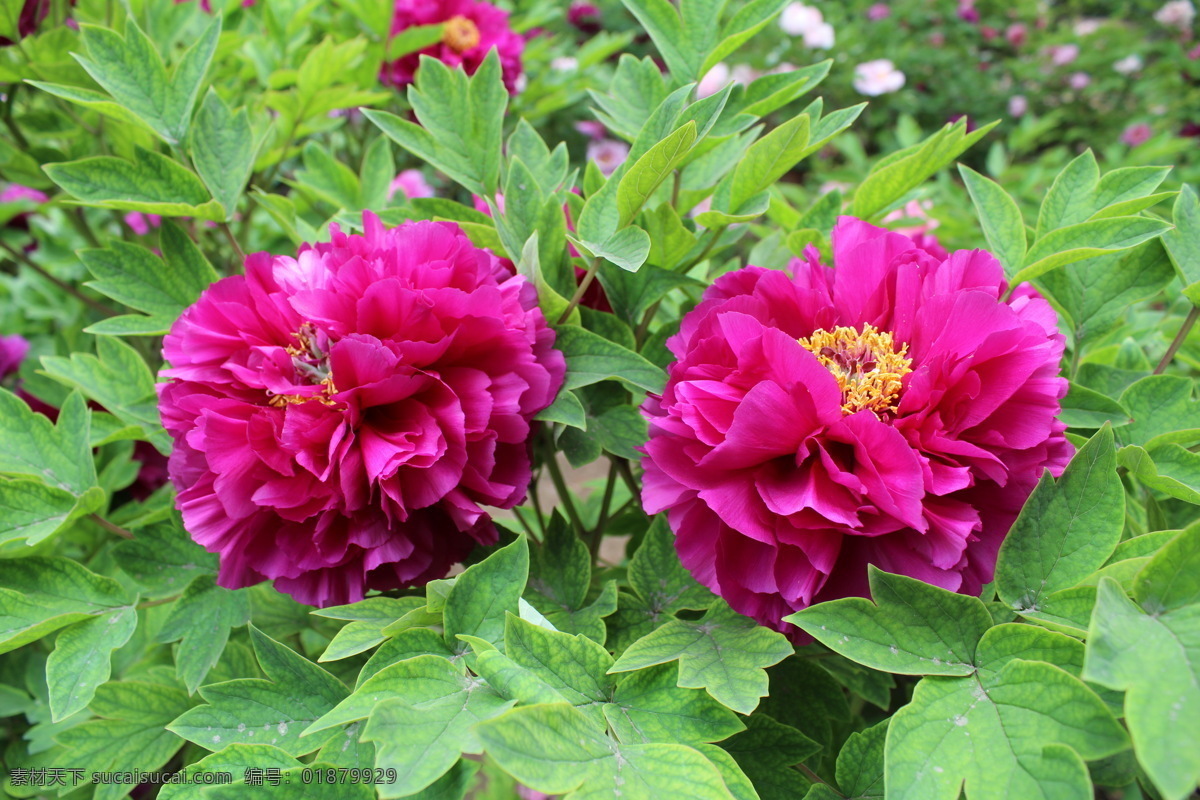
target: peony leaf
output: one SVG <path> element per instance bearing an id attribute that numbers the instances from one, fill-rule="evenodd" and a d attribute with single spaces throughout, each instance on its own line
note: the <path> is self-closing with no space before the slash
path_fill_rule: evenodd
<path id="1" fill-rule="evenodd" d="M 1193 504 L 1200 505 L 1200 455 L 1175 444 L 1164 444 L 1149 451 L 1133 444 L 1120 449 L 1117 456 L 1118 462 L 1147 487 Z"/>
<path id="2" fill-rule="evenodd" d="M 793 727 L 781 723 L 760 711 L 744 719 L 746 730 L 720 743 L 720 747 L 729 753 L 753 783 L 762 800 L 788 800 L 802 796 L 810 782 L 791 767 L 820 752 L 821 746 Z"/>
<path id="3" fill-rule="evenodd" d="M 794 167 L 805 156 L 810 140 L 810 117 L 806 114 L 801 114 L 774 129 L 751 145 L 732 173 L 729 200 L 720 208 L 733 212 L 740 211 L 750 199 L 767 190 L 780 178 Z"/>
<path id="4" fill-rule="evenodd" d="M 739 6 L 736 12 L 722 27 L 715 47 L 705 49 L 706 57 L 698 72 L 702 76 L 717 63 L 734 52 L 761 30 L 775 18 L 787 3 L 787 0 L 752 0 Z M 766 115 L 772 108 L 751 113 Z"/>
<path id="5" fill-rule="evenodd" d="M 566 357 L 567 369 L 563 389 L 574 389 L 609 379 L 616 378 L 645 390 L 656 392 L 661 390 L 665 377 L 662 371 L 638 354 L 587 330 L 577 327 L 565 326 L 557 328 L 556 346 Z"/>
<path id="6" fill-rule="evenodd" d="M 1132 602 L 1113 579 L 1102 578 L 1088 636 L 1083 674 L 1088 680 L 1125 692 L 1125 715 L 1139 762 L 1167 800 L 1182 800 L 1200 785 L 1200 553 L 1200 526 L 1192 526 L 1163 547 L 1139 573 Z"/>
<path id="7" fill-rule="evenodd" d="M 1119 400 L 1133 418 L 1133 422 L 1117 430 L 1117 440 L 1123 444 L 1135 444 L 1150 449 L 1171 443 L 1189 446 L 1200 441 L 1200 404 L 1192 399 L 1194 383 L 1191 379 L 1173 375 L 1151 375 L 1132 382 L 1121 394 Z"/>
<path id="8" fill-rule="evenodd" d="M 1127 425 L 1131 422 L 1129 412 L 1121 406 L 1119 402 L 1105 395 L 1077 383 L 1071 383 L 1068 393 L 1062 401 L 1062 411 L 1059 418 L 1071 428 L 1086 429 L 1098 429 L 1107 423 L 1113 426 Z"/>
<path id="9" fill-rule="evenodd" d="M 527 540 L 522 535 L 514 542 L 492 553 L 484 560 L 471 566 L 455 579 L 447 597 L 444 613 L 445 642 L 457 652 L 462 652 L 463 644 L 456 638 L 460 634 L 476 636 L 498 645 L 503 643 L 506 613 L 517 613 L 519 601 L 528 577 L 529 557 Z"/>
<path id="10" fill-rule="evenodd" d="M 46 374 L 65 385 L 77 388 L 125 423 L 139 426 L 143 432 L 141 438 L 152 443 L 161 453 L 168 454 L 171 450 L 171 441 L 160 421 L 154 378 L 142 356 L 131 346 L 114 337 L 100 337 L 97 341 L 98 356 L 77 352 L 69 358 L 54 356 L 42 357 Z"/>
<path id="11" fill-rule="evenodd" d="M 435 655 L 453 662 L 460 657 L 445 642 L 440 632 L 427 628 L 420 627 L 404 630 L 388 639 L 379 647 L 363 667 L 359 674 L 355 688 L 361 687 L 365 681 L 391 665 L 423 655 Z M 457 667 L 461 673 L 463 667 Z"/>
<path id="12" fill-rule="evenodd" d="M 201 574 L 215 575 L 219 559 L 192 540 L 176 518 L 168 522 L 139 528 L 135 539 L 119 542 L 113 549 L 114 560 L 128 576 L 136 582 L 142 596 L 154 598 L 177 594 Z"/>
<path id="13" fill-rule="evenodd" d="M 969 192 L 990 250 L 1002 264 L 1006 275 L 1013 276 L 1023 262 L 1027 247 L 1025 226 L 1020 210 L 1015 201 L 1000 185 L 963 164 L 958 164 L 959 172 Z"/>
<path id="14" fill-rule="evenodd" d="M 45 416 L 32 411 L 25 401 L 5 389 L 0 389 L 0 439 L 5 443 L 0 449 L 0 472 L 34 478 L 80 497 L 96 484 L 97 478 L 89 440 L 90 417 L 81 395 L 74 393 L 63 403 L 57 423 L 52 425 Z"/>
<path id="15" fill-rule="evenodd" d="M 65 558 L 28 557 L 20 559 L 0 560 L 0 653 L 8 652 L 68 625 L 95 617 L 108 616 L 137 602 L 117 581 L 94 573 L 75 561 Z"/>
<path id="16" fill-rule="evenodd" d="M 1084 260 L 1135 247 L 1159 236 L 1171 229 L 1170 225 L 1159 220 L 1136 216 L 1123 216 L 1083 222 L 1050 231 L 1033 243 L 1011 282 L 1015 285 L 1032 280 L 1060 267 Z"/>
<path id="17" fill-rule="evenodd" d="M 332 734 L 301 739 L 304 729 L 331 709 L 347 695 L 346 687 L 333 676 L 287 647 L 276 642 L 251 625 L 250 634 L 259 663 L 268 679 L 239 679 L 200 687 L 200 695 L 209 705 L 197 706 L 180 715 L 167 726 L 168 730 L 211 751 L 218 751 L 234 743 L 275 745 L 291 755 L 298 756 L 318 749 Z"/>
<path id="18" fill-rule="evenodd" d="M 697 126 L 695 121 L 688 121 L 652 147 L 633 164 L 620 179 L 617 190 L 616 200 L 619 217 L 618 227 L 623 228 L 630 223 L 658 188 L 683 160 L 697 139 Z"/>
<path id="19" fill-rule="evenodd" d="M 516 664 L 527 669 L 576 707 L 600 729 L 605 728 L 601 705 L 611 699 L 613 687 L 616 681 L 607 674 L 613 663 L 612 656 L 600 645 L 583 635 L 572 635 L 544 628 L 510 614 L 507 618 L 505 641 L 505 653 Z"/>
<path id="20" fill-rule="evenodd" d="M 560 423 L 586 431 L 587 426 L 585 410 L 576 393 L 564 389 L 558 395 L 554 402 L 535 416 L 536 420 Z"/>
<path id="21" fill-rule="evenodd" d="M 865 800 L 884 799 L 885 742 L 889 725 L 886 720 L 862 731 L 851 734 L 839 753 L 836 762 L 836 778 L 844 797 Z"/>
<path id="22" fill-rule="evenodd" d="M 46 662 L 46 678 L 52 722 L 60 722 L 83 710 L 92 700 L 97 688 L 108 680 L 111 673 L 111 652 L 125 645 L 133 635 L 138 624 L 137 610 L 130 605 L 73 624 L 60 631 L 55 641 L 55 648 Z"/>
<path id="23" fill-rule="evenodd" d="M 1094 153 L 1090 148 L 1073 160 L 1058 174 L 1042 202 L 1037 223 L 1036 238 L 1041 239 L 1046 233 L 1065 226 L 1081 222 L 1088 218 L 1099 182 L 1099 170 Z"/>
<path id="24" fill-rule="evenodd" d="M 646 798 L 678 796 L 696 800 L 734 800 L 717 767 L 697 750 L 681 744 L 621 744 L 590 724 L 577 710 L 566 704 L 542 704 L 519 708 L 478 725 L 478 734 L 488 755 L 520 782 L 537 791 L 564 795 L 564 800 L 608 800 L 614 797 Z"/>
<path id="25" fill-rule="evenodd" d="M 460 675 L 443 659 L 424 657 L 418 660 L 439 660 L 448 667 L 443 673 L 446 692 L 433 695 L 412 703 L 404 697 L 415 693 L 411 687 L 382 698 L 368 710 L 370 715 L 361 738 L 376 744 L 376 768 L 396 768 L 399 777 L 396 783 L 381 787 L 380 794 L 386 798 L 407 796 L 428 787 L 448 772 L 465 752 L 476 753 L 482 751 L 475 725 L 510 708 L 514 701 L 505 700 L 488 688 L 481 679 Z"/>
<path id="26" fill-rule="evenodd" d="M 869 577 L 873 602 L 862 598 L 844 598 L 814 605 L 784 618 L 840 654 L 872 668 L 900 674 L 933 675 L 967 675 L 973 672 L 975 648 L 983 635 L 992 624 L 992 618 L 979 598 L 953 593 L 912 578 L 887 573 L 870 566 Z"/>
<path id="27" fill-rule="evenodd" d="M 1046 594 L 1073 587 L 1105 563 L 1121 539 L 1125 513 L 1125 493 L 1117 471 L 1112 428 L 1106 425 L 1077 452 L 1060 478 L 1054 482 L 1046 472 L 1026 503 L 999 551 L 995 579 L 996 589 L 1001 600 L 1019 614 L 1036 619 Z"/>
<path id="28" fill-rule="evenodd" d="M 231 590 L 216 585 L 215 576 L 207 574 L 198 576 L 187 586 L 179 600 L 175 602 L 156 639 L 161 642 L 181 641 L 175 652 L 177 677 L 185 684 L 189 694 L 193 694 L 223 653 L 231 628 L 245 625 L 250 619 L 249 595 L 243 590 Z"/>
<path id="29" fill-rule="evenodd" d="M 182 689 L 150 682 L 123 681 L 103 684 L 97 690 L 90 709 L 101 719 L 93 719 L 57 733 L 56 740 L 67 749 L 66 757 L 72 768 L 83 769 L 82 782 L 97 784 L 94 797 L 100 800 L 116 800 L 126 796 L 131 788 L 130 784 L 112 783 L 104 785 L 94 781 L 96 772 L 129 771 L 156 771 L 163 767 L 184 743 L 164 726 L 188 708 L 188 697 Z"/>
<path id="30" fill-rule="evenodd" d="M 13 542 L 22 542 L 31 546 L 67 528 L 80 518 L 101 509 L 105 503 L 105 492 L 96 486 L 77 497 L 68 491 L 38 481 L 21 478 L 16 480 L 0 479 L 0 546 Z"/>
<path id="31" fill-rule="evenodd" d="M 1185 183 L 1173 207 L 1173 221 L 1175 228 L 1163 235 L 1162 242 L 1183 285 L 1183 294 L 1194 304 L 1200 304 L 1200 197 L 1194 187 Z"/>
<path id="32" fill-rule="evenodd" d="M 604 717 L 616 737 L 624 743 L 633 744 L 657 742 L 691 744 L 720 741 L 746 729 L 738 716 L 700 689 L 679 688 L 676 684 L 677 670 L 670 665 L 660 665 L 626 674 L 618 683 L 612 694 L 612 702 L 603 705 Z"/>
<path id="33" fill-rule="evenodd" d="M 288 182 L 296 188 L 338 209 L 357 211 L 364 207 L 359 177 L 347 166 L 339 161 L 324 148 L 311 141 L 302 150 L 303 169 L 297 170 L 295 180 Z"/>
<path id="34" fill-rule="evenodd" d="M 530 603 L 557 630 L 570 634 L 582 634 L 596 642 L 604 643 L 606 635 L 604 618 L 615 612 L 617 603 L 615 583 L 608 582 L 591 604 L 587 603 L 592 574 L 591 557 L 586 545 L 569 530 L 561 515 L 554 514 L 549 523 L 541 546 L 531 550 L 531 568 L 526 597 Z"/>
<path id="35" fill-rule="evenodd" d="M 233 113 L 215 91 L 210 88 L 196 116 L 190 138 L 192 158 L 197 172 L 214 197 L 224 208 L 227 221 L 232 218 L 236 210 L 237 202 L 246 185 L 253 167 L 256 149 L 247 112 L 244 108 Z"/>
<path id="36" fill-rule="evenodd" d="M 696 581 L 680 562 L 666 518 L 661 515 L 655 518 L 630 562 L 629 569 L 629 580 L 632 587 L 647 605 L 649 612 L 655 617 L 671 615 L 683 609 L 704 610 L 711 606 L 714 598 L 711 592 Z"/>
<path id="37" fill-rule="evenodd" d="M 45 165 L 44 170 L 53 181 L 85 205 L 169 216 L 189 216 L 211 221 L 222 221 L 226 216 L 219 202 L 213 199 L 198 177 L 181 165 L 164 156 L 135 146 L 133 162 L 107 155 Z"/>
<path id="38" fill-rule="evenodd" d="M 245 786 L 245 774 L 247 769 L 288 769 L 301 765 L 298 760 L 277 747 L 260 744 L 234 744 L 189 765 L 181 770 L 182 774 L 190 777 L 202 772 L 209 773 L 229 772 L 233 774 L 233 783 L 223 785 L 234 786 Z M 159 790 L 158 800 L 207 800 L 213 796 L 212 788 L 215 784 L 205 784 L 203 779 L 194 778 L 186 782 L 164 784 Z"/>
<path id="39" fill-rule="evenodd" d="M 623 0 L 625 5 L 650 36 L 673 77 L 681 81 L 697 80 L 701 77 L 700 72 L 701 63 L 691 63 L 691 48 L 684 35 L 683 24 L 677 12 L 668 0 Z M 709 23 L 715 25 L 716 20 L 709 19 Z"/>
<path id="40" fill-rule="evenodd" d="M 965 787 L 967 800 L 1002 800 L 1013 797 L 1047 800 L 1067 798 L 1089 799 L 1093 794 L 1085 762 L 1116 754 L 1128 747 L 1127 735 L 1100 698 L 1070 672 L 1036 659 L 1057 653 L 1068 643 L 1078 648 L 1077 641 L 1016 623 L 994 627 L 981 638 L 976 655 L 977 672 L 961 678 L 926 677 L 917 685 L 911 702 L 891 718 L 885 745 L 885 781 L 888 800 L 956 800 Z"/>
<path id="41" fill-rule="evenodd" d="M 424 599 L 417 597 L 394 598 L 381 596 L 371 597 L 353 604 L 314 610 L 313 615 L 331 618 L 351 620 L 349 624 L 340 629 L 317 661 L 325 662 L 343 659 L 372 648 L 384 642 L 386 638 L 382 630 L 413 610 L 424 608 Z"/>
<path id="42" fill-rule="evenodd" d="M 767 692 L 768 682 L 765 668 L 781 661 L 794 651 L 781 634 L 759 626 L 752 621 L 734 612 L 719 599 L 699 621 L 689 621 L 674 619 L 630 645 L 610 669 L 610 673 L 626 672 L 675 661 L 679 662 L 678 685 L 683 688 L 704 688 L 717 701 L 743 714 L 750 714 Z"/>

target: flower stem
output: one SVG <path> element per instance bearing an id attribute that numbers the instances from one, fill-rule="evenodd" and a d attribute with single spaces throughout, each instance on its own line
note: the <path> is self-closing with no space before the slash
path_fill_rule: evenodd
<path id="1" fill-rule="evenodd" d="M 572 312 L 579 304 L 587 290 L 595 278 L 601 259 L 598 257 L 594 258 L 587 271 L 581 280 L 567 307 L 558 320 L 556 324 L 560 325 L 564 324 Z"/>
<path id="2" fill-rule="evenodd" d="M 1173 359 L 1193 327 L 1200 315 L 1200 306 L 1194 306 L 1189 313 L 1179 331 L 1161 360 L 1154 370 L 1153 374 L 1162 374 Z"/>
<path id="3" fill-rule="evenodd" d="M 547 446 L 545 463 L 550 474 L 561 504 L 564 509 L 574 528 L 577 536 L 583 537 L 586 530 L 572 500 L 560 467 L 557 460 L 557 453 L 552 446 Z"/>
<path id="4" fill-rule="evenodd" d="M 601 542 L 603 538 L 606 525 L 609 518 L 609 513 L 618 473 L 617 459 L 612 459 L 609 470 L 596 527 L 590 534 L 588 544 L 591 560 L 593 564 L 597 561 Z"/>
<path id="5" fill-rule="evenodd" d="M 135 538 L 133 534 L 128 530 L 113 523 L 94 513 L 89 515 L 90 520 L 106 530 L 122 538 L 131 540 Z"/>
<path id="6" fill-rule="evenodd" d="M 26 255 L 5 242 L 0 242 L 0 246 L 18 263 L 25 265 L 59 288 L 105 316 L 112 316 L 118 313 L 115 309 L 89 297 L 76 288 L 58 278 L 36 263 Z"/>
<path id="7" fill-rule="evenodd" d="M 811 782 L 827 785 L 831 790 L 832 788 L 825 779 L 821 778 L 818 774 L 802 763 L 795 766 L 802 772 Z M 841 796 L 845 796 L 838 793 Z"/>

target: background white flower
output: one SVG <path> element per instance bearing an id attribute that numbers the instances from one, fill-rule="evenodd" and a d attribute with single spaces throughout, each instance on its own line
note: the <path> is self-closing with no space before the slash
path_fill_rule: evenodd
<path id="1" fill-rule="evenodd" d="M 860 64 L 855 67 L 854 88 L 862 94 L 870 96 L 876 96 L 896 91 L 905 85 L 905 74 L 897 69 L 890 59 L 879 59 Z"/>
<path id="2" fill-rule="evenodd" d="M 803 37 L 805 46 L 814 49 L 831 49 L 835 41 L 834 27 L 824 21 L 823 16 L 819 9 L 794 1 L 784 9 L 778 22 L 782 30 L 790 35 Z"/>
<path id="3" fill-rule="evenodd" d="M 1191 0 L 1171 0 L 1162 6 L 1154 15 L 1155 20 L 1166 26 L 1185 30 L 1190 27 L 1196 15 L 1196 10 Z"/>
<path id="4" fill-rule="evenodd" d="M 1121 74 L 1130 74 L 1138 71 L 1142 69 L 1144 65 L 1143 59 L 1136 53 L 1127 56 L 1115 62 L 1113 66 L 1114 70 Z"/>

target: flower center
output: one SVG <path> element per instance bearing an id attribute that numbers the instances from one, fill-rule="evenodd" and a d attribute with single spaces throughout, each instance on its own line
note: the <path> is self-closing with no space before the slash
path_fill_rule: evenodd
<path id="1" fill-rule="evenodd" d="M 480 38 L 480 31 L 473 21 L 462 15 L 457 15 L 452 17 L 444 23 L 443 42 L 458 53 L 462 53 L 473 48 L 479 44 Z"/>
<path id="2" fill-rule="evenodd" d="M 842 393 L 844 413 L 851 414 L 864 409 L 880 414 L 894 412 L 898 405 L 902 378 L 911 372 L 911 359 L 907 357 L 907 344 L 896 351 L 892 335 L 865 324 L 861 332 L 852 327 L 838 327 L 831 331 L 819 329 L 806 338 L 799 338 L 799 343 L 815 355 L 837 380 Z"/>
<path id="3" fill-rule="evenodd" d="M 275 407 L 317 400 L 328 406 L 336 405 L 330 396 L 338 391 L 333 382 L 328 357 L 329 341 L 328 336 L 311 323 L 305 321 L 294 335 L 299 345 L 286 346 L 285 351 L 292 356 L 292 363 L 299 374 L 308 378 L 311 383 L 322 386 L 322 394 L 317 396 L 299 395 L 272 395 L 268 403 Z"/>

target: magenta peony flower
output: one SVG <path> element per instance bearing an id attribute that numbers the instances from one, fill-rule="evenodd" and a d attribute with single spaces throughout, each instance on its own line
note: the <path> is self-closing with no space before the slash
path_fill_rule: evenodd
<path id="1" fill-rule="evenodd" d="M 880 2 L 872 5 L 867 12 L 867 18 L 871 21 L 879 21 L 887 18 L 891 15 L 890 7 L 885 3 Z"/>
<path id="2" fill-rule="evenodd" d="M 1026 283 L 1008 299 L 1001 266 L 987 251 L 959 251 L 941 260 L 903 236 L 844 216 L 833 231 L 833 268 L 822 265 L 814 247 L 787 272 L 750 266 L 720 277 L 667 343 L 675 356 L 662 397 L 650 397 L 642 408 L 649 421 L 643 499 L 647 513 L 667 512 L 682 562 L 698 580 L 726 599 L 734 609 L 799 640 L 802 634 L 781 617 L 816 602 L 868 593 L 866 564 L 974 595 L 992 578 L 998 547 L 1045 467 L 1060 475 L 1072 452 L 1057 416 L 1068 383 L 1057 372 L 1064 345 L 1053 309 Z"/>
<path id="3" fill-rule="evenodd" d="M 476 248 L 454 223 L 414 222 L 388 230 L 368 211 L 363 235 L 348 235 L 332 225 L 331 242 L 303 246 L 296 258 L 259 253 L 246 258 L 246 273 L 216 282 L 182 315 L 163 342 L 169 381 L 159 386 L 162 421 L 176 442 L 169 466 L 186 526 L 196 542 L 221 555 L 219 584 L 239 588 L 268 579 L 301 602 L 322 606 L 359 601 L 367 589 L 392 589 L 441 577 L 477 543 L 494 543 L 498 536 L 482 505 L 510 508 L 523 499 L 530 479 L 529 420 L 555 398 L 566 364 L 538 307 L 534 287 L 488 251 Z"/>
<path id="4" fill-rule="evenodd" d="M 475 0 L 395 0 L 391 32 L 392 37 L 414 26 L 444 24 L 445 30 L 441 41 L 418 52 L 408 54 L 383 64 L 379 78 L 387 84 L 402 88 L 413 82 L 422 55 L 429 55 L 452 67 L 461 65 L 467 74 L 474 74 L 492 49 L 497 49 L 506 87 L 510 93 L 516 93 L 522 70 L 521 56 L 524 48 L 524 38 L 509 28 L 508 13 L 488 3 Z"/>
<path id="5" fill-rule="evenodd" d="M 398 191 L 408 199 L 428 198 L 436 195 L 435 191 L 427 182 L 422 172 L 418 169 L 407 169 L 399 173 L 389 184 L 387 199 L 391 202 Z"/>
<path id="6" fill-rule="evenodd" d="M 128 212 L 123 217 L 124 221 L 136 235 L 143 236 L 148 234 L 151 229 L 155 229 L 161 226 L 162 218 L 160 215 L 137 212 Z"/>
<path id="7" fill-rule="evenodd" d="M 1130 147 L 1137 147 L 1149 140 L 1153 135 L 1153 130 L 1149 124 L 1145 123 L 1135 123 L 1126 127 L 1120 135 L 1119 140 Z"/>
<path id="8" fill-rule="evenodd" d="M 27 354 L 29 349 L 29 342 L 23 337 L 17 334 L 0 336 L 0 380 L 3 380 L 9 376 L 16 373 Z"/>

